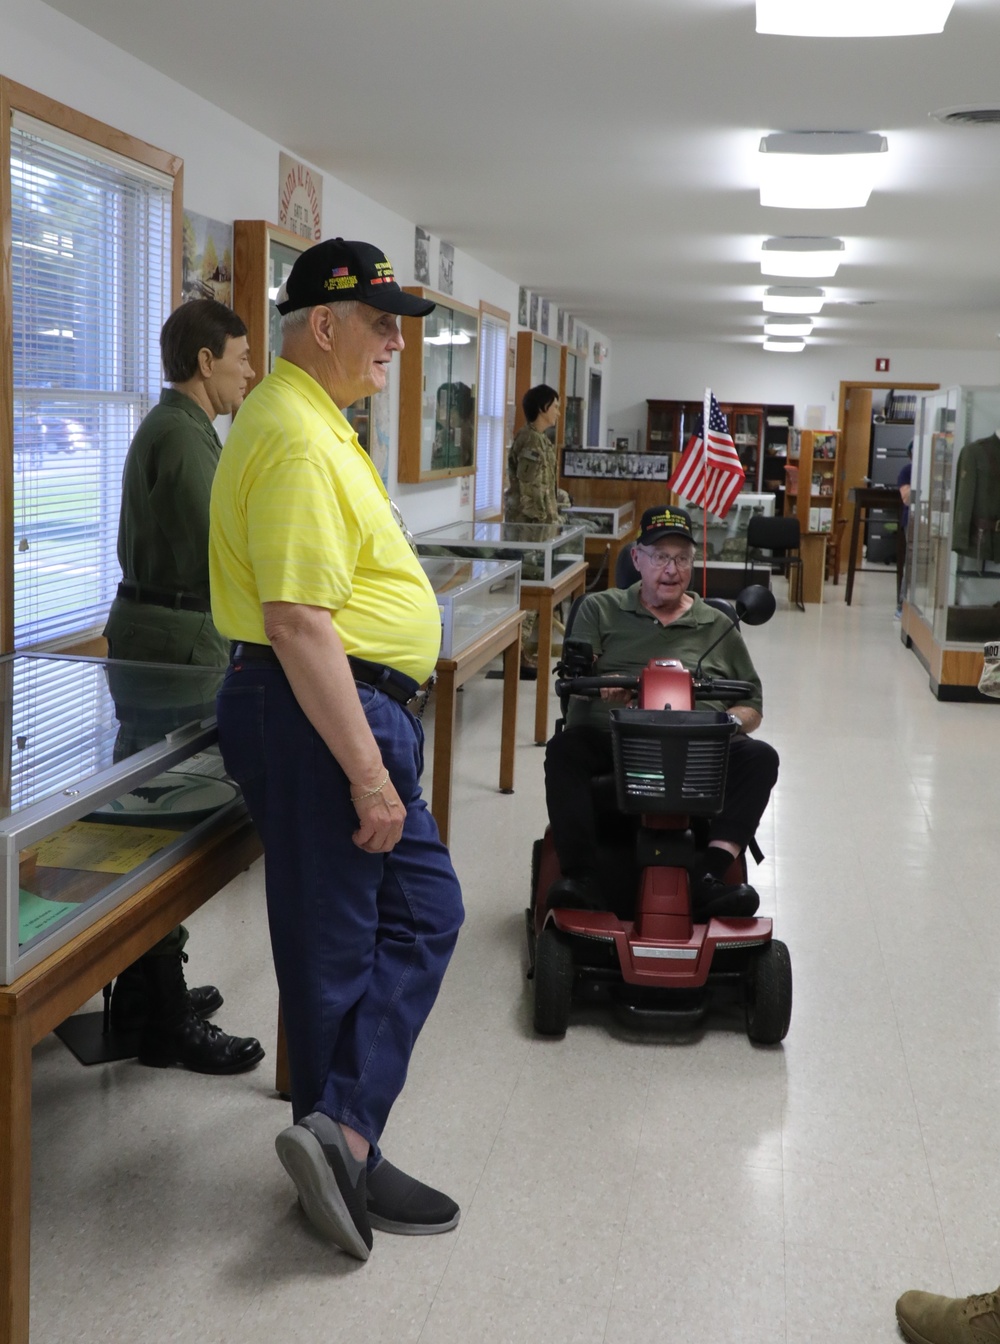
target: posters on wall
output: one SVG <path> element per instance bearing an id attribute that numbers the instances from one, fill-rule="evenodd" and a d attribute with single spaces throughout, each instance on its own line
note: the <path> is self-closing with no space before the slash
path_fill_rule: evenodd
<path id="1" fill-rule="evenodd" d="M 278 225 L 315 243 L 322 239 L 322 176 L 307 165 L 296 160 L 282 151 L 279 155 L 279 184 Z"/>
<path id="2" fill-rule="evenodd" d="M 529 311 L 529 326 L 531 330 L 538 331 L 539 315 L 539 295 L 533 292 L 530 296 Z"/>
<path id="3" fill-rule="evenodd" d="M 528 290 L 520 286 L 518 300 L 518 323 L 520 327 L 528 327 L 528 311 L 529 297 Z"/>
<path id="4" fill-rule="evenodd" d="M 185 209 L 183 217 L 182 276 L 182 301 L 208 298 L 232 306 L 232 264 L 233 226 Z"/>
<path id="5" fill-rule="evenodd" d="M 557 309 L 556 338 L 559 343 L 564 343 L 565 319 L 565 314 L 563 310 Z"/>
<path id="6" fill-rule="evenodd" d="M 454 256 L 455 249 L 452 244 L 443 241 L 439 244 L 438 281 L 438 288 L 441 293 L 449 296 L 453 295 Z"/>
<path id="7" fill-rule="evenodd" d="M 540 329 L 541 335 L 549 336 L 550 307 L 550 303 L 548 299 L 542 298 L 540 308 Z"/>
<path id="8" fill-rule="evenodd" d="M 430 233 L 417 225 L 415 232 L 414 266 L 415 284 L 430 285 Z"/>

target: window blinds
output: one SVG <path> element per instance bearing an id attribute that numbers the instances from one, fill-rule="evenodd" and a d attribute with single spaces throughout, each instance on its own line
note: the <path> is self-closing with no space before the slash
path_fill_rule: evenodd
<path id="1" fill-rule="evenodd" d="M 480 324 L 480 363 L 477 417 L 477 458 L 475 494 L 475 517 L 498 515 L 502 510 L 503 477 L 504 473 L 508 327 L 506 320 L 482 310 Z"/>
<path id="2" fill-rule="evenodd" d="M 170 308 L 172 177 L 16 112 L 11 132 L 14 424 L 14 567 L 16 648 L 51 646 L 103 625 L 120 573 L 116 551 L 121 476 L 125 455 L 135 429 L 158 395 L 161 381 L 158 336 Z"/>

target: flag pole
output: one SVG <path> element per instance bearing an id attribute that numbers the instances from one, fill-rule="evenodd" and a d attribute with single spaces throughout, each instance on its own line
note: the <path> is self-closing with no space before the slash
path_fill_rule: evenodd
<path id="1" fill-rule="evenodd" d="M 704 396 L 703 409 L 703 444 L 704 482 L 702 507 L 703 511 L 702 564 L 702 597 L 707 597 L 707 523 L 709 488 L 708 472 L 709 466 L 709 454 L 708 450 L 711 402 L 711 389 L 706 387 Z"/>

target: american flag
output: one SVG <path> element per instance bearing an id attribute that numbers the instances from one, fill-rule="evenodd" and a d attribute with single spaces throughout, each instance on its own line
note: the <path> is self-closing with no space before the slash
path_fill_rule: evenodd
<path id="1" fill-rule="evenodd" d="M 699 417 L 696 429 L 684 450 L 677 468 L 668 482 L 668 488 L 692 504 L 699 505 L 720 518 L 724 518 L 739 494 L 745 480 L 745 472 L 715 395 L 711 393 L 706 467 L 706 446 L 703 426 L 704 414 Z"/>

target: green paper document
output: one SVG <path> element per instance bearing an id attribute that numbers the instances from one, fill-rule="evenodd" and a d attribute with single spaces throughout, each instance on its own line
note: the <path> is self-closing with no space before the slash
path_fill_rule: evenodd
<path id="1" fill-rule="evenodd" d="M 62 919 L 66 914 L 79 908 L 77 903 L 52 901 L 44 899 L 23 889 L 19 889 L 19 943 L 23 945 L 47 928 Z"/>

